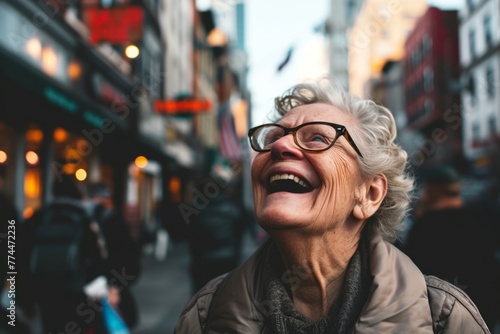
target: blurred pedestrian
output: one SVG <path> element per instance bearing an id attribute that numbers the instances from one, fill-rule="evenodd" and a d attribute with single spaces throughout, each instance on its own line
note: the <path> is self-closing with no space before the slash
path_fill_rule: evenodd
<path id="1" fill-rule="evenodd" d="M 404 250 L 424 274 L 434 275 L 444 279 L 463 289 L 472 299 L 490 328 L 494 328 L 494 323 L 498 321 L 500 305 L 500 295 L 498 265 L 495 260 L 495 244 L 488 216 L 477 207 L 464 205 L 461 195 L 461 185 L 459 175 L 452 167 L 445 165 L 440 165 L 431 169 L 424 181 L 424 187 L 415 222 L 409 233 L 407 242 Z"/>
<path id="2" fill-rule="evenodd" d="M 216 195 L 207 197 L 207 206 L 200 209 L 198 213 L 191 216 L 188 225 L 188 237 L 190 245 L 191 265 L 190 265 L 193 293 L 197 291 L 212 279 L 233 269 L 239 264 L 241 258 L 243 234 L 247 223 L 247 218 L 240 195 L 240 188 L 234 183 L 229 183 L 219 187 Z M 208 184 L 215 185 L 214 180 L 208 176 L 197 181 L 196 188 L 202 192 Z"/>
<path id="3" fill-rule="evenodd" d="M 23 272 L 19 274 L 22 278 L 23 303 L 28 307 L 38 304 L 43 325 L 44 333 L 67 333 L 69 329 L 76 333 L 102 333 L 103 328 L 101 308 L 93 294 L 85 291 L 89 284 L 96 282 L 100 276 L 104 275 L 105 263 L 107 256 L 106 246 L 97 223 L 91 219 L 88 209 L 84 204 L 82 192 L 73 176 L 65 175 L 53 182 L 53 192 L 54 200 L 36 212 L 26 223 L 22 245 L 27 262 Z"/>
<path id="4" fill-rule="evenodd" d="M 102 229 L 108 252 L 108 259 L 106 269 L 106 276 L 108 279 L 108 300 L 111 306 L 115 307 L 119 312 L 130 329 L 136 326 L 138 321 L 138 312 L 135 299 L 130 290 L 133 283 L 137 281 L 140 273 L 140 247 L 139 242 L 133 239 L 129 226 L 125 221 L 123 214 L 118 210 L 114 209 L 110 188 L 107 184 L 100 182 L 89 185 L 87 193 L 92 206 L 93 217 L 99 224 Z M 131 279 L 125 282 L 117 278 L 117 274 Z"/>

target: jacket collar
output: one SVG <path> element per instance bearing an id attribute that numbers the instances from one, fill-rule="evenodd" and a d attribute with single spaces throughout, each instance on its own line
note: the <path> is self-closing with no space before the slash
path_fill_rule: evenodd
<path id="1" fill-rule="evenodd" d="M 391 244 L 385 241 L 378 235 L 373 235 L 369 243 L 370 263 L 370 270 L 373 277 L 373 282 L 370 288 L 368 299 L 355 326 L 354 332 L 395 333 L 432 333 L 432 323 L 425 280 L 421 272 L 408 257 Z M 235 329 L 237 333 L 261 333 L 264 324 L 264 320 L 269 314 L 269 303 L 265 298 L 263 286 L 263 267 L 265 258 L 272 241 L 268 240 L 243 264 L 230 273 L 223 281 L 218 288 L 211 305 L 205 329 L 205 333 L 223 332 L 229 328 Z M 217 317 L 211 317 L 210 314 L 217 314 Z"/>
<path id="2" fill-rule="evenodd" d="M 370 296 L 355 327 L 355 331 L 366 332 L 368 328 L 370 332 L 386 332 L 403 333 L 433 333 L 431 317 L 425 280 L 423 275 L 410 259 L 393 245 L 383 240 L 380 235 L 373 235 L 370 244 L 370 264 L 371 272 L 374 278 L 370 291 Z"/>

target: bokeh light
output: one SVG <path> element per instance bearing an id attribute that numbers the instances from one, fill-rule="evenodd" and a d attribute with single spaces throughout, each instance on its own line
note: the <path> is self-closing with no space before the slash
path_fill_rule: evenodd
<path id="1" fill-rule="evenodd" d="M 33 151 L 28 151 L 25 156 L 27 162 L 31 165 L 35 165 L 39 162 L 39 158 L 37 153 Z"/>
<path id="2" fill-rule="evenodd" d="M 138 156 L 135 160 L 135 165 L 139 168 L 145 168 L 148 164 L 148 159 L 146 157 L 142 156 Z"/>

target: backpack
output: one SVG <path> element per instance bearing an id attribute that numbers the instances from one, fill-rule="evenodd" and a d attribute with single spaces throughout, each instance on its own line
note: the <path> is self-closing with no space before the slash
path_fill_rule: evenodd
<path id="1" fill-rule="evenodd" d="M 35 222 L 33 229 L 33 242 L 29 264 L 29 269 L 32 276 L 42 289 L 50 289 L 54 288 L 61 291 L 74 292 L 81 292 L 83 287 L 88 281 L 92 266 L 95 264 L 97 251 L 92 249 L 93 244 L 97 248 L 96 239 L 92 240 L 93 234 L 90 227 L 91 219 L 83 205 L 77 202 L 65 201 L 58 201 L 53 203 L 41 212 L 40 217 Z"/>

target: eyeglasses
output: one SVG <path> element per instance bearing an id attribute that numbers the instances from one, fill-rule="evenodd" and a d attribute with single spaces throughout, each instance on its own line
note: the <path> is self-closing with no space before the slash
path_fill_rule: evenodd
<path id="1" fill-rule="evenodd" d="M 332 147 L 338 138 L 342 136 L 346 139 L 360 157 L 362 157 L 361 153 L 351 137 L 345 126 L 327 122 L 322 122 L 318 121 L 305 123 L 293 128 L 288 128 L 279 124 L 265 124 L 252 128 L 248 131 L 248 135 L 252 149 L 258 152 L 266 152 L 270 151 L 273 144 L 278 140 L 292 132 L 295 144 L 302 149 L 306 151 L 325 151 Z"/>

